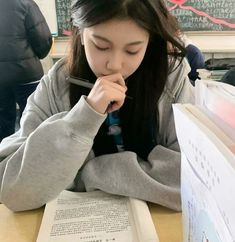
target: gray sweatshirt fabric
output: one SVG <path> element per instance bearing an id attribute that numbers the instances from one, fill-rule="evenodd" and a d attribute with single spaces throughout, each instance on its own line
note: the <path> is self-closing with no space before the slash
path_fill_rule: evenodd
<path id="1" fill-rule="evenodd" d="M 67 189 L 74 191 L 90 191 L 99 189 L 109 193 L 133 197 L 159 204 L 177 210 L 181 210 L 180 189 L 180 154 L 174 126 L 172 103 L 194 103 L 194 92 L 187 75 L 190 69 L 184 60 L 175 71 L 170 74 L 158 104 L 160 119 L 159 127 L 160 143 L 150 153 L 147 161 L 141 160 L 135 153 L 127 151 L 95 157 L 92 148 L 94 138 L 107 115 L 99 114 L 90 107 L 83 96 L 74 107 L 70 109 L 68 71 L 64 60 L 59 60 L 41 80 L 39 85 L 35 92 L 30 96 L 21 121 L 21 127 L 19 131 L 11 136 L 4 139 L 0 145 L 0 202 L 5 204 L 10 209 L 14 211 L 30 210 L 40 207 L 57 196 L 62 190 Z"/>

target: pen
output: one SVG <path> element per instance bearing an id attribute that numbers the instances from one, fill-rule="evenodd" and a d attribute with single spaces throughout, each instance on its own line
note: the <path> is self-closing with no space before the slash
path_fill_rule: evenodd
<path id="1" fill-rule="evenodd" d="M 86 80 L 81 78 L 77 79 L 77 78 L 68 77 L 67 80 L 68 78 L 69 82 L 77 85 L 91 89 L 93 89 L 91 88 L 95 85 L 94 84 L 89 82 Z"/>
<path id="2" fill-rule="evenodd" d="M 69 82 L 74 84 L 77 85 L 91 89 L 93 89 L 91 88 L 95 85 L 94 84 L 89 82 L 85 79 L 79 78 L 79 79 L 77 78 L 69 77 L 65 79 L 69 80 Z M 126 96 L 126 98 L 132 100 L 130 99 L 134 99 L 132 97 L 128 96 Z"/>

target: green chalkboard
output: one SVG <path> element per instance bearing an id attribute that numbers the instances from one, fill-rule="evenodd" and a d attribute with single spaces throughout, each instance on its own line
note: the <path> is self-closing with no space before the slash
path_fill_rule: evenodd
<path id="1" fill-rule="evenodd" d="M 180 23 L 183 30 L 188 31 L 235 31 L 235 0 L 165 0 L 167 5 L 169 9 L 177 18 Z"/>
<path id="2" fill-rule="evenodd" d="M 56 8 L 57 22 L 58 32 L 58 36 L 65 36 L 69 35 L 69 31 L 71 30 L 70 22 L 71 14 L 71 0 L 55 0 L 56 2 Z"/>
<path id="3" fill-rule="evenodd" d="M 168 8 L 178 19 L 184 31 L 235 31 L 235 0 L 165 0 Z M 71 0 L 56 0 L 56 10 L 58 30 L 58 36 L 65 36 L 69 34 L 68 31 L 70 31 L 70 22 L 71 12 L 70 8 L 71 4 Z"/>

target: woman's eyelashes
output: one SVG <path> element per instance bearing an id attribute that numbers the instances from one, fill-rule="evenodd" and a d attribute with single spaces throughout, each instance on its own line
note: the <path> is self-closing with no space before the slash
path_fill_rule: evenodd
<path id="1" fill-rule="evenodd" d="M 139 50 L 135 51 L 132 51 L 126 50 L 126 54 L 127 53 L 130 55 L 134 55 L 138 54 Z"/>
<path id="2" fill-rule="evenodd" d="M 106 51 L 111 49 L 111 47 L 105 47 L 98 45 L 94 43 L 93 43 L 96 49 L 102 51 Z M 131 51 L 133 50 L 125 50 L 126 53 L 130 55 L 134 55 L 138 54 L 139 50 Z"/>
<path id="3" fill-rule="evenodd" d="M 111 47 L 102 47 L 94 43 L 94 45 L 96 48 L 97 49 L 101 51 L 105 51 L 109 49 Z"/>

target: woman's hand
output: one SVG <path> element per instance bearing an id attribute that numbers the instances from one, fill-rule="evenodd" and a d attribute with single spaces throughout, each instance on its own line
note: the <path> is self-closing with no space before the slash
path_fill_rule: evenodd
<path id="1" fill-rule="evenodd" d="M 123 104 L 126 96 L 125 94 L 127 90 L 124 79 L 120 73 L 116 73 L 111 75 L 99 77 L 96 81 L 86 100 L 87 100 L 88 104 L 95 110 L 100 113 L 111 112 L 118 110 Z"/>

